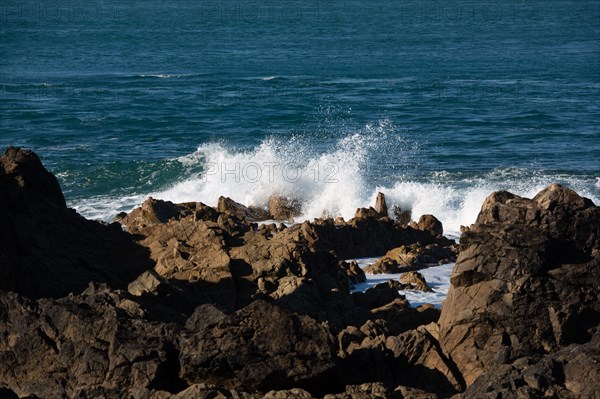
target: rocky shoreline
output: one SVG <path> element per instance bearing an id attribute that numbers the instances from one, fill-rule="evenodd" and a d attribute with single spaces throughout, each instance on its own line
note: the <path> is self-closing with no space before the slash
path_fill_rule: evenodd
<path id="1" fill-rule="evenodd" d="M 599 398 L 600 392 L 600 208 L 568 188 L 553 184 L 530 200 L 505 192 L 492 193 L 485 201 L 475 224 L 465 229 L 458 245 L 443 236 L 441 223 L 430 214 L 411 224 L 406 213 L 395 209 L 396 219 L 390 219 L 383 194 L 372 209 L 359 209 L 352 220 L 318 219 L 288 226 L 256 223 L 266 219 L 290 220 L 298 214 L 295 201 L 273 197 L 267 210 L 246 207 L 222 196 L 216 209 L 201 203 L 176 204 L 151 198 L 128 214 L 122 214 L 111 224 L 87 220 L 68 208 L 56 178 L 45 169 L 34 152 L 11 147 L 0 158 L 0 398 L 306 398 L 351 399 L 374 398 Z M 399 288 L 428 289 L 417 269 L 456 260 L 450 290 L 441 311 L 428 304 L 413 308 L 398 292 Z M 378 285 L 364 292 L 351 292 L 352 285 L 365 280 L 365 273 L 349 258 L 382 257 L 366 270 L 372 273 L 404 273 L 401 279 Z"/>

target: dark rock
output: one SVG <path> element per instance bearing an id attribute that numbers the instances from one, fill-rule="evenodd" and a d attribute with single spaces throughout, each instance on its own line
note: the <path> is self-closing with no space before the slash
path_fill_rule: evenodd
<path id="1" fill-rule="evenodd" d="M 251 391 L 266 391 L 274 389 L 289 389 L 293 387 L 305 389 L 310 392 L 327 391 L 335 388 L 336 381 L 331 378 L 335 365 L 332 339 L 326 330 L 309 317 L 289 314 L 282 309 L 265 301 L 257 300 L 245 308 L 212 326 L 208 326 L 202 332 L 192 331 L 183 335 L 180 342 L 181 352 L 181 377 L 190 382 L 206 382 L 220 385 L 230 388 Z"/>
<path id="2" fill-rule="evenodd" d="M 403 210 L 399 207 L 398 206 L 394 206 L 393 211 L 394 218 L 399 225 L 403 226 L 407 226 L 411 223 L 412 219 L 412 211 L 410 210 Z"/>
<path id="3" fill-rule="evenodd" d="M 47 171 L 33 152 L 10 147 L 0 158 L 0 242 L 0 290 L 14 291 L 31 298 L 64 296 L 72 292 L 78 293 L 85 289 L 90 281 L 107 283 L 116 288 L 126 288 L 128 283 L 144 271 L 152 267 L 147 250 L 135 243 L 135 237 L 114 226 L 86 220 L 66 207 L 63 195 L 54 176 Z"/>
<path id="4" fill-rule="evenodd" d="M 325 395 L 323 399 L 391 399 L 392 397 L 390 390 L 382 383 L 377 382 L 375 383 L 367 383 L 359 385 L 347 385 L 344 393 Z"/>
<path id="5" fill-rule="evenodd" d="M 0 209 L 10 209 L 15 211 L 27 209 L 40 204 L 43 208 L 52 207 L 66 209 L 66 203 L 58 182 L 54 175 L 47 171 L 36 154 L 30 150 L 14 147 L 8 147 L 4 154 L 0 157 Z"/>
<path id="6" fill-rule="evenodd" d="M 81 397 L 82 391 L 94 397 L 93 391 L 104 397 L 117 397 L 139 389 L 153 388 L 174 392 L 182 389 L 187 385 L 178 378 L 178 354 L 172 340 L 177 331 L 177 327 L 145 320 L 143 306 L 126 293 L 110 290 L 105 287 L 90 286 L 83 294 L 55 300 L 43 299 L 33 302 L 11 293 L 0 295 L 0 380 L 22 396 L 30 395 L 45 398 Z"/>

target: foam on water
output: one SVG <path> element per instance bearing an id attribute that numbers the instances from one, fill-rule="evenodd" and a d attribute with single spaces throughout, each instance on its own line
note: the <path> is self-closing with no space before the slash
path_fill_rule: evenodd
<path id="1" fill-rule="evenodd" d="M 450 286 L 450 276 L 455 263 L 449 263 L 442 265 L 418 270 L 424 277 L 429 287 L 432 288 L 432 292 L 426 292 L 415 290 L 400 290 L 399 293 L 405 296 L 409 303 L 414 307 L 424 304 L 431 304 L 440 309 L 443 301 L 446 297 Z M 354 292 L 363 292 L 372 287 L 378 284 L 387 282 L 389 280 L 398 280 L 400 274 L 366 274 L 367 282 L 356 284 L 352 290 Z M 379 258 L 362 258 L 356 260 L 360 267 L 363 268 L 375 262 Z"/>
<path id="2" fill-rule="evenodd" d="M 152 192 L 131 193 L 125 196 L 88 198 L 71 203 L 83 216 L 111 220 L 117 212 L 131 210 L 149 196 L 175 202 L 200 201 L 215 207 L 220 196 L 225 196 L 244 204 L 266 208 L 270 196 L 274 194 L 300 199 L 303 213 L 296 221 L 309 220 L 324 216 L 352 218 L 357 208 L 372 206 L 378 191 L 384 192 L 390 211 L 395 206 L 412 211 L 413 220 L 417 220 L 422 214 L 434 214 L 444 225 L 446 234 L 457 237 L 461 225 L 468 225 L 474 222 L 484 199 L 493 191 L 508 190 L 518 195 L 531 197 L 554 181 L 565 184 L 598 204 L 600 196 L 599 180 L 569 175 L 548 174 L 517 168 L 498 168 L 486 173 L 469 175 L 438 171 L 418 182 L 409 174 L 397 177 L 396 181 L 387 185 L 375 185 L 366 171 L 373 154 L 383 151 L 390 139 L 384 132 L 371 130 L 367 125 L 366 131 L 351 133 L 318 150 L 314 142 L 301 137 L 283 139 L 274 137 L 263 140 L 259 146 L 249 149 L 238 149 L 223 142 L 212 142 L 202 145 L 194 152 L 174 160 L 186 168 L 199 171 Z"/>

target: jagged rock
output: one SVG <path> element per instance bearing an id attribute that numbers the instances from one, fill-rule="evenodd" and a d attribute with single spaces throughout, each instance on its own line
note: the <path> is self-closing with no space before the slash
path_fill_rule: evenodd
<path id="1" fill-rule="evenodd" d="M 440 397 L 434 393 L 428 392 L 424 390 L 412 387 L 404 386 L 399 386 L 394 389 L 393 394 L 393 399 L 437 399 Z"/>
<path id="2" fill-rule="evenodd" d="M 368 266 L 364 271 L 371 274 L 390 273 L 401 273 L 441 264 L 450 263 L 456 259 L 456 245 L 450 244 L 443 246 L 436 244 L 432 244 L 424 246 L 419 243 L 409 245 L 403 245 L 387 252 L 383 257 L 379 259 L 373 264 Z"/>
<path id="3" fill-rule="evenodd" d="M 529 368 L 524 366 L 513 373 L 508 365 L 525 358 L 537 357 L 536 362 L 559 356 L 570 347 L 587 346 L 597 339 L 600 321 L 600 209 L 571 190 L 554 183 L 530 200 L 505 192 L 494 193 L 486 199 L 476 223 L 461 236 L 461 251 L 451 278 L 451 286 L 443 308 L 440 320 L 440 343 L 469 386 L 467 397 L 484 397 L 483 387 L 493 383 L 489 377 L 501 382 Z M 589 379 L 585 387 L 583 370 L 569 376 L 565 368 L 563 377 L 550 384 L 557 397 L 567 397 L 598 391 L 599 379 Z M 525 394 L 539 389 L 534 379 L 519 379 L 519 391 Z M 593 364 L 594 353 L 581 364 Z"/>
<path id="4" fill-rule="evenodd" d="M 20 396 L 33 395 L 44 398 L 80 397 L 81 392 L 94 396 L 117 397 L 136 390 L 151 387 L 173 392 L 185 388 L 185 383 L 178 378 L 178 354 L 173 342 L 177 327 L 143 319 L 144 311 L 140 303 L 126 293 L 92 285 L 80 295 L 57 299 L 43 299 L 33 302 L 13 293 L 0 295 L 0 379 Z"/>
<path id="5" fill-rule="evenodd" d="M 340 265 L 344 270 L 349 280 L 352 284 L 356 284 L 366 282 L 366 276 L 364 272 L 360 267 L 357 262 L 353 260 L 349 262 L 341 262 Z"/>
<path id="6" fill-rule="evenodd" d="M 66 208 L 66 203 L 58 182 L 54 175 L 47 171 L 36 154 L 33 151 L 10 146 L 0 158 L 0 209 L 25 210 L 37 205 L 44 207 Z"/>
<path id="7" fill-rule="evenodd" d="M 344 393 L 325 395 L 323 399 L 391 399 L 392 397 L 390 390 L 382 383 L 377 382 L 375 383 L 367 383 L 359 385 L 347 385 Z"/>
<path id="8" fill-rule="evenodd" d="M 386 217 L 388 216 L 388 209 L 385 198 L 384 194 L 378 191 L 377 195 L 374 210 L 380 215 Z"/>
<path id="9" fill-rule="evenodd" d="M 218 200 L 217 211 L 220 212 L 235 216 L 236 217 L 241 220 L 254 221 L 259 221 L 271 219 L 269 213 L 263 209 L 256 207 L 246 207 L 245 205 L 238 203 L 227 197 L 220 196 Z"/>
<path id="10" fill-rule="evenodd" d="M 385 343 L 386 348 L 392 353 L 398 364 L 402 367 L 411 386 L 418 386 L 430 392 L 449 393 L 464 389 L 462 377 L 451 365 L 442 351 L 437 341 L 437 325 L 432 323 L 427 325 L 422 325 L 415 329 L 407 331 L 399 335 L 388 337 Z"/>
<path id="11" fill-rule="evenodd" d="M 260 300 L 258 300 L 227 318 L 213 325 L 204 326 L 199 330 L 196 322 L 195 329 L 183 334 L 180 342 L 181 352 L 180 361 L 182 378 L 193 383 L 202 382 L 212 383 L 230 388 L 251 391 L 264 391 L 279 389 L 301 388 L 311 392 L 335 388 L 336 382 L 332 377 L 335 366 L 332 338 L 326 330 L 309 317 L 289 314 L 279 307 Z"/>
<path id="12" fill-rule="evenodd" d="M 436 218 L 432 215 L 422 215 L 419 220 L 417 224 L 417 229 L 430 232 L 434 236 L 443 236 L 443 227 L 441 222 Z"/>
<path id="13" fill-rule="evenodd" d="M 63 195 L 55 177 L 43 167 L 38 157 L 31 151 L 10 147 L 0 158 L 0 240 L 0 290 L 14 291 L 31 298 L 64 296 L 71 292 L 78 293 L 85 289 L 90 281 L 107 283 L 116 288 L 126 288 L 127 284 L 141 273 L 152 267 L 147 250 L 135 243 L 134 237 L 122 231 L 118 225 L 107 225 L 85 219 L 66 207 Z"/>
<path id="14" fill-rule="evenodd" d="M 127 226 L 132 231 L 136 231 L 145 227 L 168 222 L 171 218 L 180 218 L 184 215 L 193 213 L 191 207 L 186 207 L 187 209 L 180 205 L 176 205 L 169 201 L 158 200 L 150 197 L 139 207 L 128 214 L 117 219 L 120 223 Z"/>
<path id="15" fill-rule="evenodd" d="M 373 218 L 378 218 L 381 216 L 379 212 L 374 209 L 373 207 L 368 207 L 370 208 L 357 208 L 356 212 L 354 217 L 358 219 Z"/>
<path id="16" fill-rule="evenodd" d="M 272 195 L 270 196 L 268 205 L 269 213 L 273 219 L 279 220 L 292 221 L 301 214 L 301 203 L 296 199 L 279 196 Z"/>
<path id="17" fill-rule="evenodd" d="M 412 271 L 401 274 L 399 281 L 404 285 L 402 289 L 410 289 L 423 291 L 427 292 L 431 292 L 433 290 L 428 286 L 424 276 L 420 273 L 415 271 Z"/>
<path id="18" fill-rule="evenodd" d="M 364 292 L 356 292 L 352 294 L 355 304 L 366 309 L 375 309 L 390 303 L 397 299 L 404 299 L 404 297 L 400 295 L 398 291 L 399 289 L 397 285 L 396 286 L 392 280 L 387 282 L 378 284 Z"/>
<path id="19" fill-rule="evenodd" d="M 213 222 L 207 222 L 200 220 L 194 221 L 192 215 L 183 219 L 148 227 L 140 232 L 147 236 L 139 242 L 150 249 L 151 257 L 156 263 L 155 270 L 159 275 L 167 279 L 187 283 L 187 291 L 199 296 L 205 297 L 205 301 L 218 304 L 229 310 L 234 310 L 236 302 L 236 289 L 230 265 L 231 261 L 225 242 L 225 232 Z"/>
<path id="20" fill-rule="evenodd" d="M 399 225 L 403 226 L 407 226 L 411 223 L 412 217 L 412 211 L 410 210 L 403 210 L 398 206 L 394 206 L 393 211 L 394 218 Z"/>
<path id="21" fill-rule="evenodd" d="M 423 231 L 410 227 L 402 227 L 387 218 L 368 217 L 364 218 L 355 218 L 342 225 L 335 225 L 332 219 L 326 219 L 316 220 L 312 223 L 306 222 L 286 229 L 285 234 L 293 240 L 305 240 L 312 249 L 317 252 L 326 251 L 332 251 L 341 259 L 350 259 L 363 257 L 380 256 L 390 249 L 404 245 L 419 243 L 426 245 L 435 243 L 441 246 L 453 246 L 454 242 L 443 237 L 434 237 L 427 231 Z"/>

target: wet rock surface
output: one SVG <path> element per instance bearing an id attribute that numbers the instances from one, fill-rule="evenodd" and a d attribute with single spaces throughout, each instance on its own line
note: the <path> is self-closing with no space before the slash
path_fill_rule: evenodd
<path id="1" fill-rule="evenodd" d="M 443 238 L 441 222 L 427 214 L 411 227 L 387 218 L 382 194 L 373 210 L 359 211 L 355 219 L 319 219 L 289 226 L 258 225 L 254 222 L 272 215 L 223 198 L 216 209 L 198 202 L 176 204 L 151 198 L 110 225 L 86 220 L 66 207 L 59 185 L 33 152 L 11 148 L 0 158 L 0 211 L 2 216 L 0 258 L 0 397 L 81 398 L 353 398 L 522 397 L 593 398 L 599 396 L 600 252 L 600 208 L 568 189 L 554 184 L 530 200 L 499 191 L 486 199 L 476 223 L 464 231 L 450 291 L 441 311 L 428 304 L 414 308 L 398 293 L 398 289 L 428 289 L 423 277 L 407 269 L 443 263 L 457 256 L 453 241 Z M 356 263 L 342 260 L 366 256 L 384 256 L 379 270 L 411 272 L 361 293 L 351 293 L 351 286 L 366 279 Z"/>

